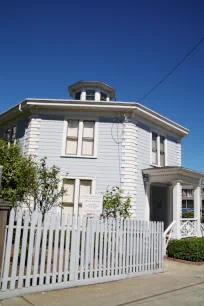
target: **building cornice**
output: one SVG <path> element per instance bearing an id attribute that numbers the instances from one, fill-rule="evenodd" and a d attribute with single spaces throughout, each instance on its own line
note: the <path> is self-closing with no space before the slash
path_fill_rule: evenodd
<path id="1" fill-rule="evenodd" d="M 0 115 L 0 123 L 7 120 L 9 116 L 9 118 L 18 114 L 26 109 L 32 109 L 34 107 L 48 109 L 54 108 L 55 109 L 73 109 L 77 110 L 81 108 L 81 109 L 85 110 L 112 111 L 117 111 L 122 112 L 125 114 L 133 113 L 138 116 L 155 123 L 164 128 L 169 130 L 177 135 L 181 138 L 188 134 L 189 130 L 180 125 L 173 121 L 138 103 L 130 102 L 108 101 L 102 101 L 104 102 L 96 101 L 83 101 L 64 99 L 44 99 L 28 98 L 1 114 Z"/>

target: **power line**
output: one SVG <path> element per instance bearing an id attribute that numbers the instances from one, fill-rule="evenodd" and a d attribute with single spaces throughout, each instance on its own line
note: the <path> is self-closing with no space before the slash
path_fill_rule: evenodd
<path id="1" fill-rule="evenodd" d="M 204 39 L 204 35 L 199 42 L 187 53 L 184 57 L 170 72 L 160 81 L 150 90 L 141 98 L 137 101 L 139 102 L 143 100 L 144 99 L 160 85 L 177 69 L 193 52 L 203 41 Z"/>
<path id="2" fill-rule="evenodd" d="M 197 44 L 187 53 L 184 57 L 170 72 L 160 81 L 150 90 L 136 102 L 134 103 L 141 102 L 143 100 L 149 95 L 158 87 L 175 71 L 193 52 L 204 40 L 204 35 Z M 133 107 L 135 106 L 133 105 L 125 112 L 127 112 Z"/>

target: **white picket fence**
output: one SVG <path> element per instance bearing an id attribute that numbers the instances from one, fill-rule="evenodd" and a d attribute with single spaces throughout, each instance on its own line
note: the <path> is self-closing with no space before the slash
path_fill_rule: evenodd
<path id="1" fill-rule="evenodd" d="M 74 215 L 67 218 L 64 216 L 46 214 L 43 222 L 41 213 L 34 212 L 30 218 L 28 212 L 18 211 L 16 217 L 13 209 L 10 214 L 9 224 L 7 230 L 5 238 L 4 257 L 0 286 L 0 299 L 31 293 L 96 283 L 111 281 L 135 276 L 161 272 L 163 271 L 163 223 L 132 220 L 114 219 L 98 219 L 85 217 L 76 219 Z"/>

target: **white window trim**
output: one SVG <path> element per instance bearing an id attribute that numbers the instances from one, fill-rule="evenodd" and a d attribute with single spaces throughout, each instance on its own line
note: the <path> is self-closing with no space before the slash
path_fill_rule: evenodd
<path id="1" fill-rule="evenodd" d="M 64 121 L 63 131 L 63 135 L 61 153 L 61 157 L 70 158 L 80 158 L 91 159 L 95 159 L 97 158 L 98 144 L 98 133 L 99 119 L 97 118 L 85 118 L 81 119 L 77 118 L 68 118 L 66 117 Z M 95 122 L 94 131 L 94 142 L 93 155 L 89 156 L 83 155 L 81 154 L 82 150 L 82 141 L 83 125 L 83 121 L 93 121 Z M 77 153 L 76 155 L 66 154 L 65 155 L 66 149 L 66 140 L 67 136 L 68 120 L 77 120 L 79 121 L 79 125 L 78 142 Z"/>
<path id="2" fill-rule="evenodd" d="M 73 211 L 76 216 L 78 215 L 78 203 L 77 199 L 79 199 L 79 197 L 80 187 L 79 189 L 80 180 L 88 180 L 92 181 L 91 188 L 91 195 L 95 195 L 96 189 L 96 177 L 77 176 L 61 176 L 61 188 L 63 185 L 63 181 L 64 179 L 71 180 L 75 180 L 74 197 L 73 207 L 74 207 Z M 63 212 L 63 209 L 62 210 Z"/>
<path id="3" fill-rule="evenodd" d="M 151 130 L 150 133 L 150 165 L 154 167 L 161 167 L 160 162 L 160 136 L 162 136 L 166 139 L 164 141 L 165 157 L 165 167 L 168 166 L 168 158 L 167 141 L 167 135 L 163 134 L 163 133 L 153 130 Z M 158 134 L 157 135 L 157 159 L 158 163 L 157 164 L 153 164 L 152 159 L 152 133 Z"/>

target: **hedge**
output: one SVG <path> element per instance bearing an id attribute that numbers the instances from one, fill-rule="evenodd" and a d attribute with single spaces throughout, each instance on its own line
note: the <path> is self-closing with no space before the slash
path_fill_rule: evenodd
<path id="1" fill-rule="evenodd" d="M 204 260 L 204 238 L 184 238 L 186 239 L 176 240 L 171 240 L 169 243 L 167 250 L 168 256 L 173 258 L 196 262 L 203 262 Z"/>

